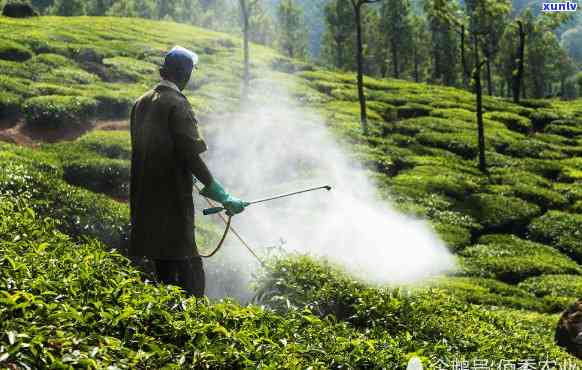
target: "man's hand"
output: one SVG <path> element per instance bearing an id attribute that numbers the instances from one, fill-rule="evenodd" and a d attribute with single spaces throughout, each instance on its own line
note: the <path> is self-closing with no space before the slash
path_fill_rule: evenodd
<path id="1" fill-rule="evenodd" d="M 223 207 L 226 209 L 226 213 L 227 215 L 232 216 L 240 213 L 244 211 L 244 209 L 250 204 L 235 197 L 230 196 L 228 200 L 223 203 Z"/>
<path id="2" fill-rule="evenodd" d="M 229 194 L 222 186 L 217 180 L 213 180 L 210 185 L 203 188 L 200 192 L 200 194 L 215 201 L 220 202 L 227 211 L 227 215 L 231 216 L 242 212 L 248 204 L 248 203 L 241 200 Z"/>

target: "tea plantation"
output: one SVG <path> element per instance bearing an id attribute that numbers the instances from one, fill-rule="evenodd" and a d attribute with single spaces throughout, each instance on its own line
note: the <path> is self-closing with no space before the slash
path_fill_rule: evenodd
<path id="1" fill-rule="evenodd" d="M 130 149 L 128 131 L 94 131 L 74 141 L 25 147 L 0 142 L 0 368 L 108 368 L 112 369 L 181 368 L 313 368 L 404 369 L 411 356 L 419 356 L 429 369 L 451 368 L 456 361 L 486 361 L 492 369 L 508 360 L 559 369 L 582 364 L 553 343 L 553 334 L 560 312 L 582 294 L 582 102 L 526 101 L 520 106 L 499 98 L 484 98 L 488 174 L 480 173 L 476 164 L 477 140 L 473 95 L 462 90 L 395 80 L 365 79 L 369 104 L 370 134 L 362 135 L 354 76 L 285 59 L 270 49 L 252 45 L 253 92 L 250 100 L 255 104 L 269 103 L 268 89 L 285 89 L 290 104 L 302 105 L 318 112 L 352 157 L 365 164 L 384 196 L 403 212 L 428 219 L 458 259 L 462 269 L 454 276 L 435 278 L 425 286 L 372 286 L 359 282 L 327 262 L 300 255 L 273 258 L 257 281 L 256 304 L 243 306 L 233 301 L 188 300 L 178 288 L 154 284 L 122 255 L 127 245 L 129 210 L 125 203 L 114 200 L 127 197 Z M 50 17 L 16 20 L 0 17 L 0 115 L 3 120 L 22 120 L 31 127 L 81 126 L 94 119 L 125 119 L 132 101 L 158 80 L 156 65 L 170 46 L 178 43 L 200 53 L 201 69 L 185 91 L 198 114 L 211 116 L 239 109 L 241 41 L 227 35 L 172 23 L 120 18 Z M 213 232 L 212 225 L 202 225 L 200 244 Z"/>

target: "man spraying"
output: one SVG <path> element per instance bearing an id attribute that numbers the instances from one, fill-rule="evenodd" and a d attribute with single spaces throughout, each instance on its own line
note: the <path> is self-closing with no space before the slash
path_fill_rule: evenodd
<path id="1" fill-rule="evenodd" d="M 204 295 L 205 283 L 203 265 L 194 241 L 194 210 L 192 194 L 193 175 L 205 185 L 200 194 L 221 203 L 229 215 L 239 214 L 248 204 L 230 195 L 212 175 L 200 155 L 207 150 L 207 146 L 198 128 L 198 124 L 189 101 L 181 92 L 185 88 L 198 61 L 198 57 L 193 51 L 177 46 L 166 54 L 164 63 L 160 70 L 162 81 L 136 101 L 131 111 L 130 124 L 132 152 L 130 190 L 130 207 L 131 217 L 130 256 L 144 256 L 154 261 L 158 278 L 161 282 L 180 286 L 190 294 L 199 297 Z"/>

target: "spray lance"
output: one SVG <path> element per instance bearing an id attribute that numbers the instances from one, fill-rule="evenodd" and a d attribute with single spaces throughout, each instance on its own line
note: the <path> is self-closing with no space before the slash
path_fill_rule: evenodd
<path id="1" fill-rule="evenodd" d="M 220 213 L 226 209 L 223 207 L 214 207 L 212 203 L 209 199 L 205 199 L 211 207 L 203 210 L 203 214 L 206 215 L 219 214 L 219 216 L 226 225 L 226 227 L 222 237 L 218 244 L 211 253 L 205 255 L 199 254 L 200 257 L 207 258 L 214 256 L 221 248 L 230 229 L 239 240 L 259 262 L 264 267 L 266 267 L 265 263 L 258 256 L 245 240 L 240 235 L 234 228 L 231 228 L 231 222 L 232 216 L 229 215 L 228 219 L 221 214 Z M 247 203 L 247 206 L 283 198 L 293 196 L 300 194 L 324 189 L 330 191 L 333 187 L 326 185 L 278 195 L 252 201 Z M 200 191 L 199 187 L 195 184 L 196 189 Z"/>
<path id="2" fill-rule="evenodd" d="M 325 189 L 325 190 L 330 191 L 332 188 L 328 184 L 324 186 L 316 187 L 307 189 L 279 195 L 274 196 L 253 201 L 247 203 L 247 206 L 274 200 L 278 199 L 292 196 L 308 192 Z M 203 215 L 210 215 L 221 212 L 226 209 L 222 207 L 214 207 L 212 208 L 208 208 L 203 211 Z"/>

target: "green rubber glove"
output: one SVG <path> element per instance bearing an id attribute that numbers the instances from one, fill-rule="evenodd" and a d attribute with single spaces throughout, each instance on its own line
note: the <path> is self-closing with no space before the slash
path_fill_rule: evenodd
<path id="1" fill-rule="evenodd" d="M 226 214 L 231 216 L 242 212 L 248 204 L 248 202 L 245 202 L 229 194 L 218 181 L 214 180 L 210 185 L 203 188 L 200 192 L 200 194 L 208 198 L 221 203 L 228 213 Z"/>

